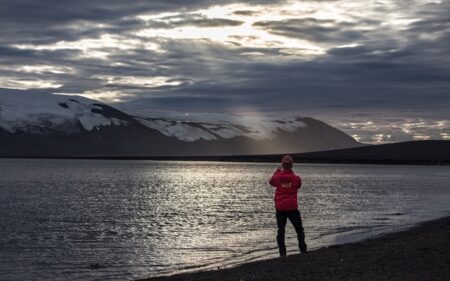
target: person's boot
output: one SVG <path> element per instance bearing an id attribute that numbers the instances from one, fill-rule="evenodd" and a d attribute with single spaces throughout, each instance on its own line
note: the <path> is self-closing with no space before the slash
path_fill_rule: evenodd
<path id="1" fill-rule="evenodd" d="M 300 247 L 300 253 L 302 254 L 306 254 L 307 252 L 307 247 L 306 243 L 302 242 L 304 243 L 301 243 L 299 249 Z"/>

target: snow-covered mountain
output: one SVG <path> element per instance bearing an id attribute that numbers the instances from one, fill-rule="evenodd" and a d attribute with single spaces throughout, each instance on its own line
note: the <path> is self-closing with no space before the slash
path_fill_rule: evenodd
<path id="1" fill-rule="evenodd" d="M 315 151 L 359 146 L 360 144 L 342 132 L 320 121 L 311 118 L 223 114 L 204 113 L 200 114 L 173 112 L 127 110 L 127 113 L 106 104 L 79 96 L 68 96 L 45 93 L 0 89 L 0 156 L 140 156 L 261 154 Z"/>
<path id="2" fill-rule="evenodd" d="M 68 134 L 72 134 L 79 133 L 84 130 L 89 131 L 100 128 L 101 126 L 126 125 L 129 118 L 121 118 L 122 116 L 112 116 L 106 113 L 105 108 L 110 108 L 102 103 L 78 96 L 74 97 L 44 93 L 38 93 L 20 92 L 13 90 L 0 90 L 0 128 L 12 133 L 24 133 L 49 134 L 56 131 Z"/>

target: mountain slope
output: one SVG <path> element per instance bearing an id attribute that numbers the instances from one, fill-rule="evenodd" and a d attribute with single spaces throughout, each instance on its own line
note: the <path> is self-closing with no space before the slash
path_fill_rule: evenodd
<path id="1" fill-rule="evenodd" d="M 85 157 L 108 156 L 221 155 L 280 153 L 294 151 L 300 152 L 352 147 L 361 145 L 352 138 L 340 131 L 322 122 L 310 118 L 288 117 L 290 118 L 228 115 L 224 114 L 177 114 L 173 113 L 159 116 L 153 114 L 133 116 L 101 102 L 77 96 L 67 96 L 0 89 L 0 156 L 43 157 Z"/>
<path id="2" fill-rule="evenodd" d="M 306 153 L 295 155 L 303 159 L 328 160 L 336 160 L 349 161 L 353 160 L 368 161 L 450 161 L 450 141 L 442 140 L 431 140 L 427 141 L 412 141 L 397 143 L 377 145 L 329 151 L 325 151 Z"/>
<path id="3" fill-rule="evenodd" d="M 377 145 L 373 145 L 344 149 L 303 153 L 291 153 L 296 162 L 305 163 L 346 163 L 389 164 L 439 164 L 446 165 L 450 164 L 450 141 L 446 140 L 428 140 L 424 141 L 411 141 L 396 143 Z M 192 160 L 228 161 L 255 162 L 273 162 L 278 163 L 284 154 L 273 154 L 269 155 L 246 155 L 224 156 L 217 156 L 198 158 L 192 158 Z"/>

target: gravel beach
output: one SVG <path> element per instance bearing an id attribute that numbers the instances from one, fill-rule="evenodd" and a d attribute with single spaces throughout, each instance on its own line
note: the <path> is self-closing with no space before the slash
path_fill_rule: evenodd
<path id="1" fill-rule="evenodd" d="M 378 237 L 358 242 L 318 249 L 303 255 L 292 255 L 282 259 L 280 258 L 254 262 L 232 268 L 210 271 L 182 274 L 165 277 L 142 279 L 150 281 L 163 280 L 167 281 L 178 280 L 450 280 L 450 217 L 423 223 L 416 227 L 400 232 L 391 233 Z"/>

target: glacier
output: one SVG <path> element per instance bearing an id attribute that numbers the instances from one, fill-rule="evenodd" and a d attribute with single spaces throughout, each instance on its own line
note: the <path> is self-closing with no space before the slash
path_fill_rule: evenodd
<path id="1" fill-rule="evenodd" d="M 37 92 L 32 93 L 15 90 L 0 90 L 0 128 L 12 133 L 21 132 L 43 133 L 50 130 L 57 131 L 63 131 L 69 134 L 80 132 L 79 125 L 85 130 L 90 131 L 100 128 L 101 126 L 126 125 L 127 121 L 116 118 L 109 118 L 97 112 L 102 110 L 101 105 L 107 106 L 100 102 L 92 100 L 79 96 L 68 96 Z"/>
<path id="2" fill-rule="evenodd" d="M 139 111 L 134 116 L 137 121 L 150 128 L 155 129 L 167 136 L 175 137 L 181 140 L 190 142 L 200 140 L 216 140 L 220 138 L 228 139 L 241 136 L 251 138 L 255 140 L 266 140 L 275 138 L 279 130 L 287 132 L 293 132 L 300 128 L 306 128 L 307 124 L 298 117 L 265 116 L 255 115 L 245 115 L 218 113 L 192 113 L 161 111 Z M 133 111 L 128 108 L 128 112 Z"/>

